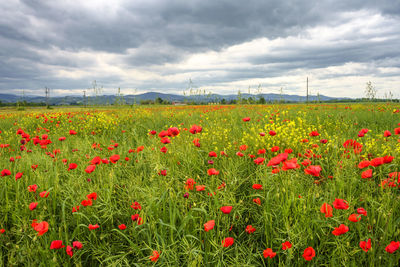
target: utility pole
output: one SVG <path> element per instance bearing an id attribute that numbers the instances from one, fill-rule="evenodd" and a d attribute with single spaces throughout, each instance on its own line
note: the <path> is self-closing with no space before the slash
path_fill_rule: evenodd
<path id="1" fill-rule="evenodd" d="M 45 91 L 46 103 L 46 107 L 49 107 L 49 95 L 50 89 L 46 87 L 45 86 Z"/>
<path id="2" fill-rule="evenodd" d="M 86 90 L 83 90 L 83 101 L 85 109 L 87 104 L 86 103 Z"/>
<path id="3" fill-rule="evenodd" d="M 308 76 L 307 78 L 307 87 L 306 100 L 307 104 L 309 101 L 309 96 L 308 83 Z"/>

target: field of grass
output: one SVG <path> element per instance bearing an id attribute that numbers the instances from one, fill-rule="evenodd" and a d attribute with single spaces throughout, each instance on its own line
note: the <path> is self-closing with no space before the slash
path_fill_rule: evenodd
<path id="1" fill-rule="evenodd" d="M 0 255 L 3 266 L 108 266 L 306 266 L 400 266 L 400 222 L 400 116 L 398 104 L 306 105 L 203 106 L 114 108 L 5 110 L 0 113 Z"/>

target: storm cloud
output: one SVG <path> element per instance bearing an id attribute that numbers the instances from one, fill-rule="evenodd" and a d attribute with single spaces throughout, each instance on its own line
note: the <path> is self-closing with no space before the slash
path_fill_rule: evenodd
<path id="1" fill-rule="evenodd" d="M 0 93 L 11 93 L 20 94 L 22 90 L 31 94 L 42 95 L 44 86 L 50 87 L 54 95 L 77 94 L 90 87 L 94 79 L 104 87 L 104 93 L 113 94 L 119 86 L 124 94 L 149 91 L 180 93 L 188 87 L 189 78 L 193 81 L 193 86 L 224 94 L 261 87 L 264 93 L 277 93 L 281 88 L 288 94 L 304 94 L 305 79 L 309 76 L 311 92 L 332 96 L 363 97 L 366 82 L 372 81 L 378 90 L 378 96 L 390 91 L 400 99 L 400 1 L 318 1 L 289 0 L 285 1 L 160 1 L 77 1 L 11 0 L 0 2 Z"/>

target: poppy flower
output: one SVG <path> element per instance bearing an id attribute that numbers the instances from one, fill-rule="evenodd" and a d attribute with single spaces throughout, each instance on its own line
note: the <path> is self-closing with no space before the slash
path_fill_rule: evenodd
<path id="1" fill-rule="evenodd" d="M 51 249 L 58 249 L 66 247 L 62 244 L 62 240 L 55 240 L 51 242 L 50 250 Z"/>
<path id="2" fill-rule="evenodd" d="M 257 205 L 261 205 L 261 201 L 260 198 L 255 198 L 257 199 L 253 199 L 253 202 L 257 204 Z"/>
<path id="3" fill-rule="evenodd" d="M 244 122 L 250 121 L 250 117 L 246 117 L 242 119 Z"/>
<path id="4" fill-rule="evenodd" d="M 316 253 L 315 255 L 315 250 L 311 247 L 309 247 L 305 249 L 302 256 L 303 256 L 303 258 L 307 261 L 311 261 L 314 256 L 315 258 Z"/>
<path id="5" fill-rule="evenodd" d="M 164 144 L 168 144 L 171 143 L 170 139 L 168 137 L 164 137 L 159 141 Z"/>
<path id="6" fill-rule="evenodd" d="M 398 250 L 400 246 L 400 242 L 398 242 L 392 241 L 385 249 L 387 252 L 391 254 Z"/>
<path id="7" fill-rule="evenodd" d="M 339 225 L 341 226 L 335 228 L 333 232 L 332 230 L 332 234 L 336 236 L 338 236 L 344 234 L 349 231 L 349 227 L 348 227 L 343 224 Z"/>
<path id="8" fill-rule="evenodd" d="M 213 151 L 210 151 L 208 155 L 210 157 L 217 157 L 217 153 Z"/>
<path id="9" fill-rule="evenodd" d="M 97 156 L 95 157 L 91 160 L 91 164 L 93 165 L 97 165 L 101 163 L 102 162 L 101 157 Z"/>
<path id="10" fill-rule="evenodd" d="M 276 152 L 280 150 L 280 147 L 279 146 L 275 146 L 271 148 L 271 152 Z"/>
<path id="11" fill-rule="evenodd" d="M 305 169 L 304 170 L 305 173 L 313 176 L 318 177 L 320 176 L 320 173 L 322 169 L 319 165 L 314 166 L 312 165 L 309 166 Z"/>
<path id="12" fill-rule="evenodd" d="M 378 157 L 380 158 L 375 158 L 370 161 L 370 165 L 374 167 L 377 167 L 384 164 L 385 162 L 384 163 L 384 158 L 382 157 Z"/>
<path id="13" fill-rule="evenodd" d="M 307 166 L 311 164 L 311 161 L 309 159 L 305 159 L 305 161 L 304 159 L 302 163 L 300 163 L 304 166 Z"/>
<path id="14" fill-rule="evenodd" d="M 126 229 L 126 225 L 124 224 L 122 224 L 117 227 L 121 230 L 125 230 Z"/>
<path id="15" fill-rule="evenodd" d="M 95 192 L 88 194 L 86 197 L 91 200 L 97 200 L 97 193 Z"/>
<path id="16" fill-rule="evenodd" d="M 362 171 L 361 178 L 366 179 L 371 178 L 372 176 L 372 174 L 373 170 L 371 169 L 369 169 L 367 170 L 363 172 Z"/>
<path id="17" fill-rule="evenodd" d="M 75 163 L 70 163 L 68 168 L 68 172 L 70 170 L 76 169 L 78 165 Z"/>
<path id="18" fill-rule="evenodd" d="M 225 214 L 229 214 L 231 211 L 233 207 L 231 206 L 223 206 L 219 209 Z"/>
<path id="19" fill-rule="evenodd" d="M 168 129 L 168 134 L 172 136 L 176 136 L 179 135 L 180 131 L 177 127 L 172 127 Z"/>
<path id="20" fill-rule="evenodd" d="M 67 245 L 66 251 L 67 255 L 69 255 L 72 259 L 73 253 L 73 248 L 71 246 Z"/>
<path id="21" fill-rule="evenodd" d="M 252 188 L 258 190 L 262 190 L 263 189 L 261 184 L 253 184 Z"/>
<path id="22" fill-rule="evenodd" d="M 99 228 L 99 225 L 97 224 L 95 225 L 89 224 L 88 228 L 90 229 L 88 230 L 94 230 Z"/>
<path id="23" fill-rule="evenodd" d="M 57 140 L 62 141 L 66 140 L 66 137 L 61 137 Z"/>
<path id="24" fill-rule="evenodd" d="M 115 164 L 120 158 L 121 157 L 117 154 L 115 155 L 113 155 L 109 158 L 111 162 Z"/>
<path id="25" fill-rule="evenodd" d="M 263 254 L 264 258 L 268 258 L 266 257 L 272 258 L 276 256 L 276 253 L 272 251 L 272 250 L 271 248 L 267 248 L 267 249 L 263 251 Z"/>
<path id="26" fill-rule="evenodd" d="M 201 146 L 198 138 L 195 138 L 193 141 L 194 146 L 199 147 Z"/>
<path id="27" fill-rule="evenodd" d="M 135 210 L 140 210 L 143 208 L 141 206 L 138 202 L 134 201 L 136 202 L 132 203 L 131 208 L 133 208 Z"/>
<path id="28" fill-rule="evenodd" d="M 90 199 L 86 199 L 81 201 L 81 205 L 85 207 L 88 206 L 92 206 L 92 200 Z"/>
<path id="29" fill-rule="evenodd" d="M 163 147 L 159 150 L 163 153 L 166 153 L 168 149 L 164 146 L 165 147 Z"/>
<path id="30" fill-rule="evenodd" d="M 202 127 L 197 125 L 193 125 L 190 129 L 189 132 L 193 134 L 200 133 L 202 131 Z"/>
<path id="31" fill-rule="evenodd" d="M 80 206 L 78 204 L 77 206 L 72 208 L 72 213 L 79 211 Z"/>
<path id="32" fill-rule="evenodd" d="M 78 241 L 75 241 L 72 243 L 73 247 L 74 248 L 75 248 L 79 250 L 80 249 L 83 247 L 82 243 Z"/>
<path id="33" fill-rule="evenodd" d="M 297 162 L 297 158 L 292 158 L 294 159 L 284 161 L 282 165 L 282 170 L 286 171 L 287 170 L 300 168 L 300 166 Z"/>
<path id="34" fill-rule="evenodd" d="M 23 174 L 24 173 L 18 172 L 15 176 L 15 180 L 17 180 L 21 178 Z"/>
<path id="35" fill-rule="evenodd" d="M 282 162 L 286 160 L 288 157 L 288 153 L 281 153 L 283 154 L 278 154 L 278 155 L 272 158 L 271 159 L 268 163 L 267 166 L 274 166 L 278 165 Z"/>
<path id="36" fill-rule="evenodd" d="M 331 217 L 333 216 L 332 212 L 333 210 L 332 206 L 326 203 L 325 203 L 321 206 L 320 211 L 325 214 L 325 217 Z"/>
<path id="37" fill-rule="evenodd" d="M 358 165 L 358 168 L 362 169 L 367 167 L 370 166 L 370 161 L 364 160 L 365 161 L 361 161 Z"/>
<path id="38" fill-rule="evenodd" d="M 166 176 L 167 174 L 167 170 L 163 169 L 165 170 L 160 170 L 158 173 L 158 175 Z"/>
<path id="39" fill-rule="evenodd" d="M 69 133 L 71 135 L 75 135 L 78 133 L 76 131 L 72 130 L 70 130 Z"/>
<path id="40" fill-rule="evenodd" d="M 222 242 L 222 246 L 225 247 L 229 247 L 233 245 L 234 243 L 234 238 L 230 237 L 225 238 Z"/>
<path id="41" fill-rule="evenodd" d="M 196 187 L 196 191 L 204 191 L 205 189 L 205 185 L 197 185 Z"/>
<path id="42" fill-rule="evenodd" d="M 89 174 L 93 172 L 95 170 L 96 166 L 97 165 L 89 165 L 85 170 L 85 172 Z"/>
<path id="43" fill-rule="evenodd" d="M 360 207 L 361 208 L 357 208 L 357 213 L 361 215 L 367 216 L 367 212 L 364 208 Z"/>
<path id="44" fill-rule="evenodd" d="M 39 195 L 41 196 L 39 197 L 46 198 L 49 196 L 49 192 L 46 191 L 42 191 Z"/>
<path id="45" fill-rule="evenodd" d="M 351 214 L 348 218 L 348 220 L 353 222 L 357 222 L 361 220 L 361 215 L 357 214 Z"/>
<path id="46" fill-rule="evenodd" d="M 316 137 L 314 136 L 318 136 L 321 135 L 317 132 L 319 131 L 311 131 L 313 132 L 309 133 L 309 136 Z"/>
<path id="47" fill-rule="evenodd" d="M 5 233 L 5 229 L 0 229 L 0 234 L 4 234 Z"/>
<path id="48" fill-rule="evenodd" d="M 256 164 L 259 165 L 263 163 L 265 159 L 265 158 L 260 157 L 254 160 L 255 165 Z"/>
<path id="49" fill-rule="evenodd" d="M 239 151 L 240 152 L 236 152 L 236 155 L 240 157 L 243 157 L 245 155 L 243 153 Z"/>
<path id="50" fill-rule="evenodd" d="M 282 243 L 282 250 L 286 250 L 292 248 L 292 244 L 288 241 L 284 241 L 286 242 Z"/>
<path id="51" fill-rule="evenodd" d="M 388 156 L 384 156 L 383 159 L 384 163 L 387 164 L 392 162 L 394 158 L 395 157 L 391 156 L 387 155 Z"/>
<path id="52" fill-rule="evenodd" d="M 385 130 L 384 133 L 384 137 L 390 137 L 391 136 L 391 132 L 387 130 Z"/>
<path id="53" fill-rule="evenodd" d="M 32 212 L 35 208 L 36 210 L 36 208 L 38 204 L 37 202 L 32 202 L 31 204 L 30 202 L 29 208 Z"/>
<path id="54" fill-rule="evenodd" d="M 336 209 L 346 209 L 346 211 L 349 207 L 348 203 L 346 203 L 348 202 L 342 199 L 335 199 L 335 201 L 333 203 L 333 207 Z"/>
<path id="55" fill-rule="evenodd" d="M 256 227 L 255 229 L 252 225 L 247 225 L 246 230 L 245 228 L 246 233 L 251 234 L 256 231 Z"/>
<path id="56" fill-rule="evenodd" d="M 33 227 L 35 231 L 37 231 L 39 236 L 40 236 L 47 232 L 48 230 L 49 225 L 48 222 L 44 221 L 43 221 L 39 223 L 38 224 L 36 220 L 33 221 L 31 226 Z"/>
<path id="57" fill-rule="evenodd" d="M 270 137 L 271 136 L 275 136 L 276 134 L 276 132 L 272 130 L 270 131 L 269 132 Z"/>
<path id="58" fill-rule="evenodd" d="M 7 169 L 3 169 L 1 172 L 1 176 L 7 176 L 11 175 L 11 171 Z"/>
<path id="59" fill-rule="evenodd" d="M 211 220 L 207 222 L 204 224 L 204 230 L 207 232 L 213 229 L 215 225 L 215 220 Z"/>
<path id="60" fill-rule="evenodd" d="M 189 178 L 188 178 L 185 184 L 186 184 L 185 187 L 186 190 L 193 190 L 194 184 L 195 184 L 197 183 L 193 180 L 195 179 Z"/>
<path id="61" fill-rule="evenodd" d="M 152 262 L 157 262 L 157 259 L 158 261 L 160 255 L 158 251 L 154 250 L 152 253 L 153 255 L 149 257 Z"/>
<path id="62" fill-rule="evenodd" d="M 215 170 L 217 169 L 212 168 L 207 171 L 207 172 L 209 176 L 214 175 L 218 175 L 219 173 L 219 171 Z"/>
<path id="63" fill-rule="evenodd" d="M 371 247 L 371 239 L 368 239 L 368 241 L 360 241 L 359 245 L 361 249 L 362 248 L 366 253 Z"/>

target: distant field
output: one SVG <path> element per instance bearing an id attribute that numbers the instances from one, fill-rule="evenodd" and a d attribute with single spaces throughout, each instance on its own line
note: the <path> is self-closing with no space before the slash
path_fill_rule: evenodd
<path id="1" fill-rule="evenodd" d="M 0 108 L 0 255 L 4 266 L 93 266 L 102 265 L 125 266 L 290 266 L 396 266 L 400 265 L 400 201 L 400 104 L 351 104 L 298 105 L 162 106 L 126 108 L 55 108 L 50 110 L 33 108 L 21 111 Z"/>

